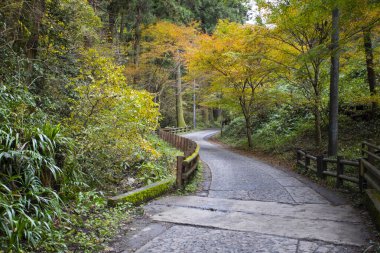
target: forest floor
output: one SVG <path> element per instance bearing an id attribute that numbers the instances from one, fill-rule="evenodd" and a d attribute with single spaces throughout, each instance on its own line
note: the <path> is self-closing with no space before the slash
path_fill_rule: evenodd
<path id="1" fill-rule="evenodd" d="M 339 193 L 321 186 L 291 171 L 270 165 L 246 154 L 236 152 L 206 139 L 218 132 L 215 130 L 206 130 L 185 135 L 201 145 L 201 158 L 207 165 L 204 169 L 206 179 L 199 193 L 188 196 L 169 196 L 152 202 L 144 206 L 140 215 L 134 219 L 125 235 L 119 236 L 109 251 L 120 252 L 281 252 L 362 252 L 372 246 L 376 240 L 374 228 L 366 212 L 352 207 L 349 200 Z"/>

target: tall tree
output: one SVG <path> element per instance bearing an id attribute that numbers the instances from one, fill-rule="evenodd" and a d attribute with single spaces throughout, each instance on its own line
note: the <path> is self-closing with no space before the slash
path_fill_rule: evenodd
<path id="1" fill-rule="evenodd" d="M 335 7 L 332 11 L 332 24 L 331 47 L 331 59 L 330 82 L 330 86 L 329 117 L 329 132 L 328 155 L 333 156 L 337 155 L 338 147 L 338 95 L 339 73 L 339 8 Z"/>
<path id="2" fill-rule="evenodd" d="M 374 59 L 372 43 L 371 34 L 371 28 L 367 28 L 363 29 L 363 36 L 365 53 L 366 61 L 367 75 L 367 79 L 368 81 L 370 94 L 372 97 L 376 95 L 376 76 L 374 64 Z M 376 112 L 377 106 L 377 104 L 374 100 L 372 103 L 372 117 L 374 117 Z"/>
<path id="3" fill-rule="evenodd" d="M 179 59 L 177 60 L 176 73 L 176 109 L 177 123 L 177 127 L 186 127 L 185 119 L 184 118 L 183 105 L 183 101 L 182 92 L 183 94 L 182 85 L 182 73 L 181 66 L 182 68 L 181 60 Z M 180 57 L 180 53 L 178 49 L 177 54 L 179 55 L 176 57 Z"/>
<path id="4" fill-rule="evenodd" d="M 272 59 L 289 70 L 292 76 L 289 80 L 300 89 L 309 102 L 314 118 L 315 140 L 316 146 L 321 147 L 322 141 L 322 109 L 323 107 L 322 94 L 325 89 L 324 84 L 327 78 L 326 63 L 329 55 L 327 45 L 331 29 L 331 23 L 323 1 L 302 1 L 291 0 L 287 1 L 280 1 L 277 3 L 261 3 L 262 7 L 267 9 L 269 17 L 269 22 L 275 24 L 274 33 L 272 33 L 272 37 L 280 42 L 279 53 L 283 55 L 283 61 Z"/>
<path id="5" fill-rule="evenodd" d="M 253 118 L 256 114 L 261 95 L 267 88 L 270 85 L 275 68 L 272 62 L 268 60 L 272 45 L 268 41 L 266 28 L 257 26 L 247 26 L 221 21 L 218 25 L 214 34 L 210 37 L 204 37 L 200 42 L 200 47 L 189 55 L 190 70 L 201 75 L 210 75 L 212 88 L 218 91 L 223 90 L 223 99 L 232 101 L 232 104 L 225 104 L 226 108 L 233 106 L 238 108 L 245 121 L 245 131 L 248 145 L 251 149 L 253 145 L 252 132 L 253 134 Z"/>

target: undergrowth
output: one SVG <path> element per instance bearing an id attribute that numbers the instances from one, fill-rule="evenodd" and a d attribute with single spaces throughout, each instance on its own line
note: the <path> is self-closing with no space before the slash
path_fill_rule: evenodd
<path id="1" fill-rule="evenodd" d="M 201 184 L 203 181 L 203 173 L 204 169 L 202 163 L 200 163 L 199 162 L 198 167 L 193 175 L 189 180 L 183 189 L 178 189 L 177 192 L 178 194 L 183 195 L 189 194 L 197 192 L 200 188 Z"/>
<path id="2" fill-rule="evenodd" d="M 111 241 L 121 228 L 126 225 L 129 220 L 131 212 L 133 212 L 131 205 L 127 203 L 119 204 L 114 207 L 108 207 L 106 199 L 101 192 L 89 191 L 91 192 L 79 192 L 76 200 L 65 206 L 62 216 L 55 224 L 55 228 L 51 232 L 51 237 L 38 246 L 40 247 L 34 249 L 33 252 L 99 252 L 107 248 L 107 244 Z"/>

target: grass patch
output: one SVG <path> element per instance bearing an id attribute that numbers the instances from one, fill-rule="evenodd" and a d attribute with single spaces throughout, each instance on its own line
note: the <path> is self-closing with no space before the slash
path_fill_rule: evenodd
<path id="1" fill-rule="evenodd" d="M 200 188 L 204 178 L 203 175 L 204 168 L 201 162 L 199 164 L 198 162 L 198 167 L 195 171 L 195 172 L 183 189 L 178 189 L 177 192 L 180 195 L 185 195 L 197 192 Z"/>

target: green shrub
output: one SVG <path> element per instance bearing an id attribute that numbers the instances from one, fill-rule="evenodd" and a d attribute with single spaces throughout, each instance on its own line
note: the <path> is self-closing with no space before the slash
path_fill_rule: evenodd
<path id="1" fill-rule="evenodd" d="M 0 130 L 0 173 L 1 177 L 0 186 L 0 244 L 2 249 L 6 251 L 19 251 L 24 247 L 24 243 L 33 247 L 37 246 L 39 242 L 46 237 L 52 228 L 54 222 L 61 212 L 59 196 L 51 187 L 59 187 L 59 180 L 62 170 L 57 164 L 63 164 L 65 156 L 69 148 L 68 144 L 69 140 L 61 136 L 59 126 L 54 127 L 46 125 L 41 129 L 16 133 L 10 128 L 4 130 Z"/>

